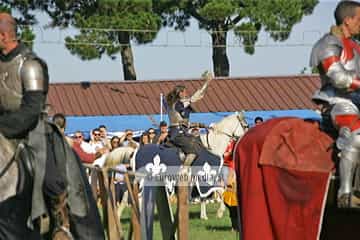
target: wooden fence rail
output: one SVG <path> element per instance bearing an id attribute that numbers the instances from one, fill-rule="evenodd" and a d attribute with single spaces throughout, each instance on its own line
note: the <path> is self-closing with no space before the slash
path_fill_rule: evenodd
<path id="1" fill-rule="evenodd" d="M 131 184 L 129 175 L 133 177 L 135 173 L 130 171 L 126 172 L 112 168 L 103 169 L 87 164 L 83 164 L 90 177 L 90 182 L 94 198 L 96 199 L 100 198 L 102 207 L 103 223 L 106 229 L 107 239 L 110 240 L 114 240 L 125 239 L 124 233 L 120 221 L 120 216 L 117 215 L 115 199 L 115 192 L 114 177 L 117 172 L 124 175 L 125 182 L 131 201 L 131 224 L 128 239 L 140 240 L 141 236 L 140 221 L 140 213 L 139 209 L 137 184 Z"/>
<path id="2" fill-rule="evenodd" d="M 128 236 L 128 240 L 141 240 L 140 213 L 138 198 L 138 185 L 130 180 L 136 176 L 136 173 L 131 171 L 123 171 L 112 168 L 103 169 L 87 164 L 83 164 L 89 175 L 93 195 L 96 200 L 100 198 L 102 207 L 103 223 L 106 229 L 107 239 L 110 240 L 114 240 L 125 239 L 124 233 L 120 221 L 120 216 L 117 215 L 115 197 L 115 193 L 114 178 L 116 173 L 124 174 L 124 180 L 130 197 L 131 205 L 131 219 L 130 230 Z M 177 218 L 175 222 L 177 230 L 178 240 L 185 240 L 189 239 L 188 232 L 189 225 L 188 188 L 187 186 L 180 186 L 178 191 Z"/>

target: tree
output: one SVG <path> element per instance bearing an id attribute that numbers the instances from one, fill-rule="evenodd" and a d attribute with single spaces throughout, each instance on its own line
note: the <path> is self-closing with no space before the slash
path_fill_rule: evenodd
<path id="1" fill-rule="evenodd" d="M 42 6 L 52 19 L 51 26 L 67 27 L 72 26 L 79 29 L 80 33 L 74 36 L 70 36 L 66 37 L 66 47 L 72 54 L 76 55 L 85 60 L 100 58 L 105 54 L 112 59 L 116 59 L 116 53 L 120 52 L 121 56 L 124 76 L 124 80 L 136 80 L 136 75 L 132 50 L 131 45 L 131 41 L 135 41 L 140 44 L 150 43 L 155 37 L 161 26 L 161 20 L 159 16 L 152 11 L 152 0 L 95 0 L 91 1 L 83 0 L 79 1 L 71 0 L 60 1 L 52 0 Z"/>
<path id="2" fill-rule="evenodd" d="M 172 27 L 176 29 L 183 30 L 190 25 L 189 21 L 191 17 L 195 18 L 198 22 L 200 28 L 205 29 L 210 33 L 212 41 L 212 55 L 214 72 L 215 76 L 229 76 L 229 62 L 226 51 L 227 39 L 227 35 L 230 30 L 234 30 L 236 36 L 243 46 L 246 53 L 253 54 L 255 50 L 254 46 L 258 39 L 258 35 L 261 30 L 268 32 L 274 41 L 285 41 L 289 36 L 292 28 L 296 23 L 300 22 L 303 16 L 311 14 L 318 1 L 316 0 L 228 0 L 158 0 L 156 7 L 157 11 L 161 14 L 164 25 Z"/>

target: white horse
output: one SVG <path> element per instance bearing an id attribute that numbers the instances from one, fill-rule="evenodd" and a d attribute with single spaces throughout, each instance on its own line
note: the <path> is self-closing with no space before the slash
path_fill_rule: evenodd
<path id="1" fill-rule="evenodd" d="M 229 116 L 216 123 L 213 127 L 209 129 L 208 134 L 204 134 L 200 135 L 201 140 L 204 146 L 215 155 L 222 157 L 224 153 L 227 146 L 232 138 L 241 138 L 244 134 L 248 127 L 242 112 Z M 200 203 L 201 205 L 200 218 L 206 220 L 208 219 L 207 214 L 206 205 L 206 201 L 201 198 Z M 221 218 L 225 210 L 225 206 L 222 200 L 219 207 L 217 211 L 217 217 Z M 239 125 L 234 125 L 235 129 L 231 129 L 232 124 L 228 122 L 237 122 L 233 120 L 235 119 L 238 121 Z M 216 191 L 216 194 L 222 196 L 224 189 L 219 189 L 221 190 Z M 223 180 L 226 181 L 226 179 Z"/>
<path id="2" fill-rule="evenodd" d="M 232 138 L 239 138 L 243 136 L 245 132 L 247 127 L 248 127 L 242 112 L 236 113 L 223 118 L 220 122 L 216 123 L 209 129 L 207 134 L 200 135 L 201 140 L 204 146 L 211 152 L 216 155 L 220 158 L 222 163 L 222 157 L 228 144 Z M 112 167 L 124 162 L 128 157 L 129 159 L 132 154 L 131 161 L 134 161 L 132 165 L 135 166 L 136 150 L 134 153 L 134 150 L 129 148 L 122 148 L 120 147 L 109 154 L 105 162 L 104 167 Z M 163 216 L 165 215 L 166 220 L 160 218 L 160 220 L 167 221 L 171 221 L 172 217 L 172 213 L 167 212 Z M 173 229 L 170 228 L 162 234 L 168 236 L 174 233 Z M 205 212 L 200 215 L 206 216 L 205 202 L 203 202 L 202 205 L 201 210 Z M 142 236 L 146 239 L 151 239 L 151 235 L 147 234 L 149 236 Z M 164 203 L 161 207 L 158 203 L 158 208 L 166 207 Z M 169 211 L 169 209 L 163 209 L 163 211 Z M 169 223 L 165 223 L 165 225 L 169 226 Z M 166 193 L 163 190 L 162 193 Z"/>

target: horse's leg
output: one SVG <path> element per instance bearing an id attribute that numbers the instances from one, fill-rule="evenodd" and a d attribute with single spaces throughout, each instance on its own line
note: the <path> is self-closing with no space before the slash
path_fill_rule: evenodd
<path id="1" fill-rule="evenodd" d="M 157 188 L 156 201 L 160 223 L 163 238 L 161 239 L 168 240 L 174 240 L 175 238 L 175 233 L 176 229 L 174 223 L 174 218 L 166 190 L 167 189 L 163 186 L 158 186 Z"/>
<path id="2" fill-rule="evenodd" d="M 141 223 L 140 222 L 141 228 L 141 235 L 142 235 L 141 239 L 146 240 L 152 240 L 153 238 L 153 231 L 154 213 L 154 209 L 156 193 L 156 187 L 152 186 L 145 182 L 143 188 L 142 207 L 140 216 L 141 220 L 140 219 Z"/>
<path id="3" fill-rule="evenodd" d="M 223 200 L 219 202 L 221 203 L 220 204 L 219 207 L 217 211 L 217 218 L 222 218 L 225 211 L 226 207 Z"/>
<path id="4" fill-rule="evenodd" d="M 201 206 L 200 219 L 207 220 L 208 220 L 207 214 L 206 211 L 206 199 L 201 198 L 201 202 L 200 204 Z"/>

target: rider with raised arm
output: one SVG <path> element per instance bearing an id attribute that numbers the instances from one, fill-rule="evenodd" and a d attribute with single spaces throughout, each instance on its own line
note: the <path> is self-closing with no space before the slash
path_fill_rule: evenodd
<path id="1" fill-rule="evenodd" d="M 313 97 L 314 102 L 324 105 L 333 125 L 338 131 L 339 135 L 336 142 L 338 147 L 341 151 L 339 164 L 340 186 L 338 193 L 338 206 L 343 208 L 352 207 L 352 182 L 356 164 L 359 164 L 360 150 L 360 132 L 359 107 L 360 103 L 359 99 L 360 77 L 360 46 L 352 37 L 360 33 L 360 3 L 353 1 L 341 1 L 337 6 L 334 13 L 336 22 L 336 26 L 332 26 L 330 32 L 324 35 L 314 46 L 312 50 L 310 63 L 311 67 L 316 67 L 319 72 L 321 80 L 321 89 L 317 91 Z"/>
<path id="2" fill-rule="evenodd" d="M 202 87 L 198 90 L 191 96 L 188 96 L 187 90 L 185 86 L 181 85 L 175 87 L 166 97 L 168 114 L 170 122 L 170 141 L 176 146 L 182 149 L 186 155 L 186 157 L 184 161 L 184 165 L 190 166 L 197 156 L 199 151 L 199 143 L 195 136 L 191 135 L 188 131 L 191 126 L 189 120 L 190 114 L 192 110 L 191 104 L 203 98 L 205 94 L 209 84 L 211 82 L 212 78 L 210 74 L 206 74 L 206 80 Z"/>

